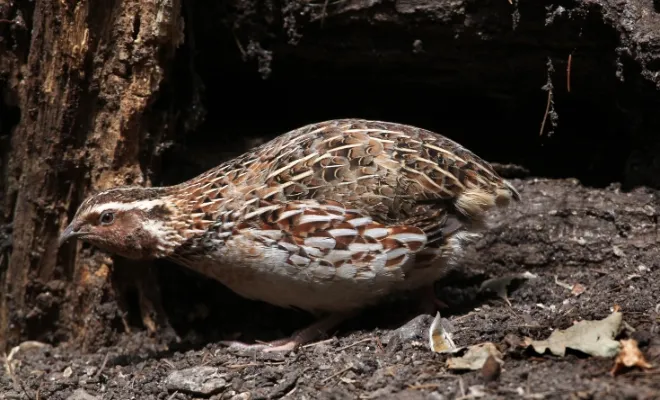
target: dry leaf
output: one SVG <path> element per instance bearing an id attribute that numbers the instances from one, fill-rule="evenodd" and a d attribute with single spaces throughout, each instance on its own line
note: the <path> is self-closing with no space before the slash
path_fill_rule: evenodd
<path id="1" fill-rule="evenodd" d="M 624 340 L 621 340 L 621 349 L 615 360 L 614 366 L 610 372 L 612 376 L 614 376 L 623 369 L 633 367 L 635 366 L 641 368 L 648 369 L 653 368 L 651 364 L 647 362 L 643 354 L 638 347 L 638 342 L 633 339 L 628 339 Z"/>
<path id="2" fill-rule="evenodd" d="M 452 339 L 451 333 L 447 332 L 447 331 L 442 324 L 440 313 L 438 312 L 431 325 L 429 331 L 429 345 L 432 351 L 438 353 L 453 353 L 459 350 Z"/>
<path id="3" fill-rule="evenodd" d="M 619 311 L 611 313 L 607 318 L 597 321 L 581 321 L 577 323 L 565 330 L 557 330 L 553 332 L 547 340 L 535 341 L 529 338 L 525 338 L 525 345 L 532 346 L 537 353 L 542 354 L 548 349 L 553 354 L 564 357 L 567 348 L 580 351 L 593 356 L 608 357 L 614 357 L 619 351 L 621 344 L 613 338 L 620 332 L 622 321 L 622 315 Z"/>
<path id="4" fill-rule="evenodd" d="M 502 355 L 493 343 L 487 342 L 468 347 L 466 354 L 460 357 L 451 358 L 447 360 L 447 366 L 449 369 L 460 370 L 478 370 L 482 369 L 487 360 L 491 355 L 499 364 L 503 363 L 502 359 Z"/>
<path id="5" fill-rule="evenodd" d="M 482 377 L 486 382 L 490 382 L 494 381 L 498 379 L 501 373 L 501 365 L 497 361 L 493 355 L 489 355 L 481 369 L 481 373 Z"/>

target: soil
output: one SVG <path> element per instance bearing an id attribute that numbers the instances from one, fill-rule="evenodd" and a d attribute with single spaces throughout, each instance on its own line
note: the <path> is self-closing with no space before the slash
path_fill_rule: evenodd
<path id="1" fill-rule="evenodd" d="M 457 372 L 446 369 L 447 355 L 432 353 L 423 334 L 428 328 L 432 316 L 417 316 L 413 302 L 401 298 L 381 305 L 348 322 L 326 339 L 287 354 L 240 353 L 219 345 L 216 340 L 186 333 L 182 342 L 167 349 L 158 339 L 146 337 L 143 331 L 121 335 L 117 343 L 90 355 L 65 344 L 54 347 L 27 342 L 13 357 L 13 373 L 0 375 L 0 399 L 185 399 L 202 398 L 225 399 L 355 399 L 414 399 L 481 398 L 573 399 L 656 398 L 660 397 L 660 251 L 658 247 L 658 205 L 656 192 L 646 188 L 625 192 L 615 185 L 601 190 L 585 187 L 575 180 L 513 179 L 524 198 L 521 203 L 493 215 L 492 228 L 470 250 L 464 262 L 437 285 L 438 296 L 450 307 L 441 313 L 449 321 L 456 346 L 493 342 L 503 354 L 502 374 L 487 380 L 480 371 Z M 545 339 L 555 329 L 566 329 L 576 321 L 603 319 L 617 306 L 622 310 L 624 321 L 635 330 L 622 336 L 634 337 L 654 370 L 629 369 L 614 377 L 609 374 L 614 361 L 569 351 L 565 357 L 539 355 L 519 345 L 521 338 Z M 301 327 L 311 319 L 294 311 L 282 310 L 230 296 L 226 303 L 212 305 L 218 337 L 229 337 L 271 339 Z M 207 394 L 194 394 L 167 381 L 171 373 L 189 368 L 213 374 Z M 521 281 L 509 290 L 510 307 L 502 297 L 478 292 L 481 281 L 529 271 L 538 278 Z M 419 325 L 421 333 L 392 335 L 410 320 Z M 578 296 L 556 282 L 583 285 L 587 289 Z M 204 290 L 223 290 L 210 281 Z"/>

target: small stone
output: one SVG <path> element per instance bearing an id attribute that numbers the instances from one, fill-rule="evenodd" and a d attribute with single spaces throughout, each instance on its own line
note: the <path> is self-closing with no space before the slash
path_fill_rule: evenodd
<path id="1" fill-rule="evenodd" d="M 100 400 L 100 398 L 95 396 L 91 395 L 82 389 L 77 389 L 65 400 Z"/>
<path id="2" fill-rule="evenodd" d="M 616 246 L 613 246 L 612 248 L 614 255 L 618 257 L 622 257 L 626 255 L 625 254 L 623 251 L 623 250 Z"/>
<path id="3" fill-rule="evenodd" d="M 219 373 L 218 368 L 207 366 L 193 367 L 172 372 L 166 379 L 166 386 L 169 391 L 178 391 L 192 393 L 198 395 L 204 395 L 208 396 L 218 392 L 227 386 L 226 374 Z"/>
<path id="4" fill-rule="evenodd" d="M 385 335 L 381 339 L 382 343 L 387 344 L 396 338 L 403 343 L 418 340 L 428 342 L 428 328 L 431 324 L 433 320 L 433 317 L 427 314 L 420 314 L 404 325 Z"/>
<path id="5" fill-rule="evenodd" d="M 69 378 L 73 373 L 73 371 L 71 367 L 69 365 L 63 372 L 63 374 L 62 374 L 64 378 Z"/>
<path id="6" fill-rule="evenodd" d="M 250 400 L 252 397 L 250 392 L 245 392 L 237 394 L 233 396 L 232 396 L 230 400 Z"/>

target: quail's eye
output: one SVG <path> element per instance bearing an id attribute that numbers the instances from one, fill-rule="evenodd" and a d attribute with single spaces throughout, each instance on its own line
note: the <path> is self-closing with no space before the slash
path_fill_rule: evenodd
<path id="1" fill-rule="evenodd" d="M 108 225 L 114 222 L 114 213 L 110 212 L 111 211 L 107 211 L 105 212 L 104 212 L 100 215 L 99 220 L 102 225 Z"/>

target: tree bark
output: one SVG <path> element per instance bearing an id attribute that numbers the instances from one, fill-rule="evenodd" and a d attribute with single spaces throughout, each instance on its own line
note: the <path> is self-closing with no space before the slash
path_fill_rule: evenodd
<path id="1" fill-rule="evenodd" d="M 10 154 L 5 173 L 4 220 L 13 222 L 12 247 L 11 256 L 3 258 L 0 307 L 0 348 L 12 345 L 23 339 L 66 340 L 75 337 L 95 337 L 106 323 L 112 322 L 119 314 L 107 305 L 107 296 L 113 293 L 109 272 L 113 261 L 75 243 L 58 250 L 56 238 L 82 199 L 92 191 L 123 184 L 149 184 L 148 168 L 155 160 L 157 146 L 170 135 L 173 120 L 167 110 L 156 111 L 152 106 L 168 74 L 168 66 L 184 36 L 180 0 L 72 1 L 36 1 L 31 24 L 24 29 L 32 32 L 28 56 L 21 68 L 25 72 L 17 87 L 18 105 L 21 111 L 20 121 L 11 136 Z"/>

